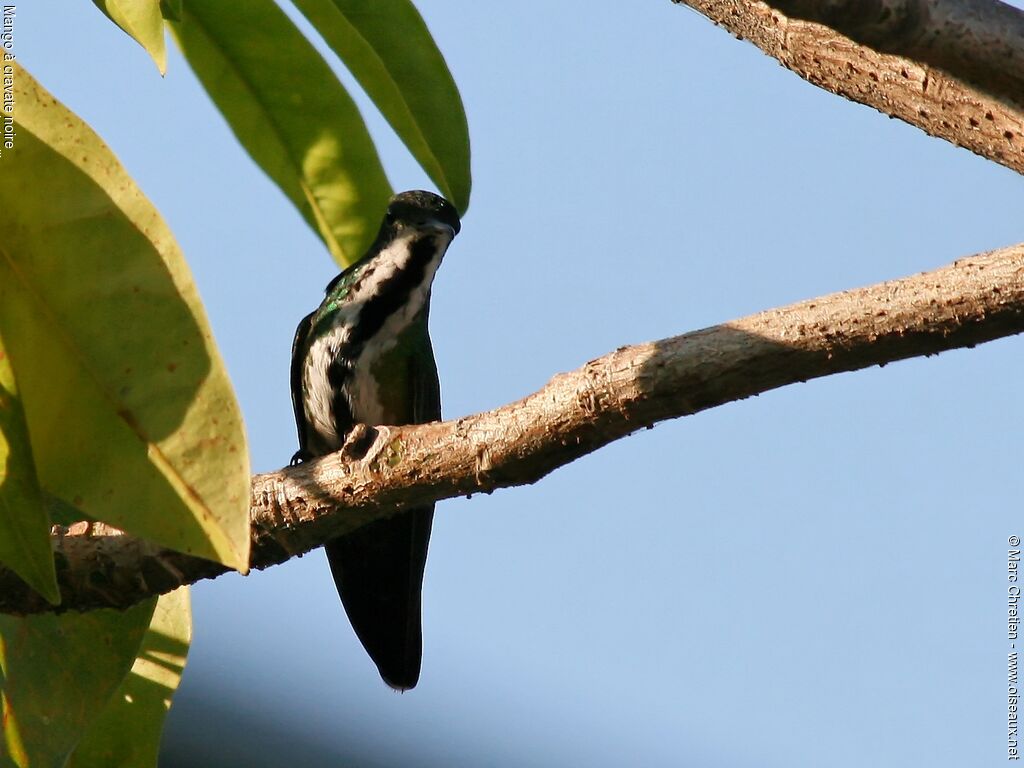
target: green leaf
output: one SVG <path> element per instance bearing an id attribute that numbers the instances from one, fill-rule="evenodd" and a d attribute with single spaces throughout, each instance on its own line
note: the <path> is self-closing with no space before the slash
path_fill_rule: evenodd
<path id="1" fill-rule="evenodd" d="M 173 21 L 180 21 L 182 16 L 182 0 L 160 0 L 161 13 L 165 19 Z"/>
<path id="2" fill-rule="evenodd" d="M 471 186 L 469 133 L 465 112 L 457 87 L 443 57 L 415 6 L 408 0 L 292 0 L 345 64 L 441 192 L 463 213 L 468 206 Z"/>
<path id="3" fill-rule="evenodd" d="M 151 623 L 142 640 L 137 657 L 130 671 L 77 746 L 67 768 L 141 768 L 156 765 L 164 719 L 181 678 L 191 638 L 191 619 L 188 587 L 183 587 L 159 598 Z"/>
<path id="4" fill-rule="evenodd" d="M 0 328 L 18 382 L 41 487 L 88 515 L 163 545 L 245 570 L 248 564 L 249 466 L 241 417 L 189 272 L 169 229 L 100 139 L 20 68 L 14 68 L 15 139 L 2 149 L 3 182 L 0 191 Z"/>
<path id="5" fill-rule="evenodd" d="M 30 586 L 54 605 L 60 602 L 50 541 L 50 522 L 38 483 L 23 409 L 14 377 L 14 372 L 0 336 L 0 560 L 11 568 Z"/>
<path id="6" fill-rule="evenodd" d="M 14 764 L 22 768 L 59 768 L 120 684 L 133 663 L 157 602 L 154 598 L 125 611 L 103 610 L 86 613 L 49 614 L 20 618 L 0 615 L 0 704 L 4 726 L 4 738 L 0 744 L 0 765 Z"/>
<path id="7" fill-rule="evenodd" d="M 69 526 L 79 521 L 97 522 L 83 511 L 64 500 L 44 490 L 43 495 L 43 503 L 51 522 L 58 525 Z"/>
<path id="8" fill-rule="evenodd" d="M 360 257 L 375 236 L 391 190 L 359 110 L 327 64 L 285 14 L 270 0 L 185 0 L 182 21 L 171 28 L 191 67 L 245 149 L 286 195 L 325 242 L 333 257 L 344 266 Z"/>
<path id="9" fill-rule="evenodd" d="M 166 48 L 164 36 L 163 18 L 160 0 L 93 0 L 94 4 L 119 27 L 142 46 L 156 64 L 161 75 L 166 73 Z"/>

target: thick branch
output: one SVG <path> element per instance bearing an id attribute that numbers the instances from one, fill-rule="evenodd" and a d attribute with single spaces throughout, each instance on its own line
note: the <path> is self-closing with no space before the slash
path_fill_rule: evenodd
<path id="1" fill-rule="evenodd" d="M 1020 105 L 1024 94 L 1024 12 L 997 0 L 771 0 L 770 4 L 793 17 L 824 24 L 857 42 L 881 52 L 904 56 L 936 68 L 995 97 Z"/>
<path id="2" fill-rule="evenodd" d="M 252 568 L 264 568 L 316 548 L 328 540 L 405 507 L 456 496 L 534 482 L 551 471 L 636 430 L 790 384 L 831 374 L 976 344 L 1024 331 L 1024 245 L 967 258 L 937 271 L 796 304 L 661 341 L 622 348 L 569 373 L 557 375 L 538 393 L 496 410 L 444 423 L 369 430 L 358 455 L 339 453 L 297 467 L 255 476 L 251 485 Z M 224 572 L 223 566 L 160 548 L 105 527 L 82 524 L 57 531 L 54 541 L 64 608 L 80 610 L 105 606 L 128 606 L 148 596 Z M 0 569 L 0 613 L 34 613 L 51 609 L 9 571 Z"/>
<path id="3" fill-rule="evenodd" d="M 739 38 L 747 39 L 801 77 L 822 88 L 871 107 L 1023 174 L 1024 169 L 1024 13 L 994 0 L 767 0 L 672 0 L 692 7 Z"/>

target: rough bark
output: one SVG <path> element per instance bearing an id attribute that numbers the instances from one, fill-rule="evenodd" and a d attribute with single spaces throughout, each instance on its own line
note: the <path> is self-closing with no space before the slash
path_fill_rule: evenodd
<path id="1" fill-rule="evenodd" d="M 792 17 L 820 23 L 832 28 L 853 40 L 881 52 L 903 56 L 936 68 L 995 97 L 1020 105 L 1024 92 L 1024 12 L 996 0 L 770 0 L 770 4 Z"/>
<path id="2" fill-rule="evenodd" d="M 795 304 L 661 341 L 625 347 L 554 378 L 538 392 L 502 408 L 453 421 L 418 426 L 369 428 L 340 452 L 303 465 L 253 477 L 251 497 L 252 568 L 265 568 L 320 546 L 323 542 L 402 508 L 464 494 L 529 483 L 603 445 L 654 424 L 809 379 L 976 344 L 1024 331 L 1024 244 L 967 258 L 939 270 Z M 151 595 L 224 572 L 223 566 L 156 547 L 107 527 L 84 524 L 56 530 L 53 538 L 64 609 L 82 610 L 105 606 L 125 607 Z M 0 569 L 0 612 L 20 614 L 53 610 L 9 571 Z"/>
<path id="3" fill-rule="evenodd" d="M 815 85 L 890 115 L 1011 169 L 1024 174 L 1024 89 L 1024 14 L 1001 3 L 978 0 L 786 0 L 672 0 L 695 9 L 739 38 L 749 40 L 789 69 Z M 786 15 L 786 10 L 836 25 L 839 29 Z M 893 15 L 889 24 L 877 23 L 886 8 Z"/>

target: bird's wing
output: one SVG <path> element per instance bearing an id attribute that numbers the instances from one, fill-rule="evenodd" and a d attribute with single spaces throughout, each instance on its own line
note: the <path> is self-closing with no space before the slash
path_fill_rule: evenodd
<path id="1" fill-rule="evenodd" d="M 440 382 L 435 359 L 427 330 L 427 310 L 423 311 L 420 323 L 425 342 L 427 354 L 413 357 L 410 363 L 410 371 L 412 402 L 412 423 L 417 424 L 441 420 Z"/>
<path id="2" fill-rule="evenodd" d="M 327 544 L 325 548 L 338 590 L 354 629 L 385 681 L 397 690 L 415 687 L 420 671 L 422 646 L 421 621 L 421 592 L 434 506 L 430 504 L 404 511 L 390 518 L 376 521 Z M 409 355 L 404 388 L 404 408 L 389 414 L 397 424 L 430 422 L 440 419 L 440 387 L 424 313 L 408 331 L 419 335 L 416 345 L 419 354 Z"/>
<path id="3" fill-rule="evenodd" d="M 293 342 L 290 375 L 291 394 L 299 444 L 299 450 L 293 458 L 292 463 L 310 458 L 307 442 L 307 424 L 305 410 L 303 403 L 303 388 L 302 383 L 304 362 L 308 346 L 308 340 L 315 311 L 303 318 L 298 325 Z"/>

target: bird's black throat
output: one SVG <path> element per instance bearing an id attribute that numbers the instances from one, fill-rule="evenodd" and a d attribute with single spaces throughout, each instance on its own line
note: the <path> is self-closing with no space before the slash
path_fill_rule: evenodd
<path id="1" fill-rule="evenodd" d="M 418 238 L 409 244 L 410 256 L 404 268 L 376 286 L 373 296 L 364 304 L 351 328 L 346 344 L 333 358 L 327 370 L 328 381 L 332 389 L 332 410 L 336 433 L 343 439 L 359 419 L 353 412 L 349 397 L 350 385 L 354 378 L 355 366 L 364 348 L 381 330 L 389 317 L 402 309 L 414 291 L 420 287 L 425 279 L 428 266 L 443 245 L 436 236 Z M 364 269 L 373 269 L 369 263 Z"/>

